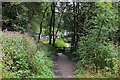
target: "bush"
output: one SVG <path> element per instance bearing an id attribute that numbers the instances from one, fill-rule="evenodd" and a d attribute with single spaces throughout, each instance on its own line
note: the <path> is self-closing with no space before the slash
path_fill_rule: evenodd
<path id="1" fill-rule="evenodd" d="M 35 43 L 34 39 L 30 37 L 26 34 L 21 34 L 17 32 L 2 32 L 2 38 L 0 37 L 1 38 L 0 45 L 4 46 L 3 47 L 0 51 L 2 51 L 2 55 L 5 55 L 1 58 L 3 58 L 2 61 L 3 62 L 2 67 L 3 70 L 2 75 L 3 78 L 11 78 L 24 77 L 22 78 L 29 77 L 53 77 L 52 68 L 51 70 L 52 64 L 52 63 L 51 59 L 47 57 L 46 51 L 42 50 L 43 49 L 38 50 L 37 45 Z"/>
<path id="2" fill-rule="evenodd" d="M 41 51 L 45 53 L 44 54 L 50 58 L 54 58 L 53 57 L 56 52 L 55 48 L 52 46 L 48 44 L 45 44 L 41 41 L 40 40 L 38 44 L 37 42 L 37 49 L 39 50 L 43 50 Z"/>
<path id="3" fill-rule="evenodd" d="M 61 39 L 56 39 L 55 46 L 58 47 L 67 47 L 66 43 Z"/>
<path id="4" fill-rule="evenodd" d="M 35 56 L 34 59 L 34 63 L 32 64 L 34 69 L 32 69 L 34 73 L 45 78 L 46 76 L 47 78 L 53 76 L 53 74 L 51 70 L 49 69 L 52 69 L 53 63 L 52 65 L 52 61 L 44 54 L 44 51 L 40 51 L 42 52 L 38 51 Z"/>
<path id="5" fill-rule="evenodd" d="M 94 41 L 92 37 L 91 39 L 89 38 L 88 40 L 84 41 L 84 40 L 79 42 L 79 46 L 77 50 L 77 52 L 76 50 L 73 54 L 75 58 L 75 59 L 77 62 L 77 68 L 76 73 L 78 74 L 82 73 L 87 70 L 89 70 L 91 72 L 96 72 L 98 73 L 99 71 L 104 72 L 102 71 L 112 74 L 117 72 L 115 70 L 117 69 L 116 64 L 119 61 L 116 61 L 118 58 L 117 59 L 118 53 L 117 49 L 114 48 L 112 44 L 113 43 L 108 43 L 92 42 Z"/>

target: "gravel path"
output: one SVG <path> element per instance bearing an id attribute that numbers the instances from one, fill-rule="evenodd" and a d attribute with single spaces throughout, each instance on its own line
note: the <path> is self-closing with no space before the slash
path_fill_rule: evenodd
<path id="1" fill-rule="evenodd" d="M 57 53 L 58 56 L 55 57 L 54 65 L 55 63 L 54 69 L 54 73 L 57 78 L 66 78 L 74 76 L 73 75 L 74 69 L 74 65 L 72 61 L 67 57 L 69 56 L 67 56 L 62 53 Z"/>

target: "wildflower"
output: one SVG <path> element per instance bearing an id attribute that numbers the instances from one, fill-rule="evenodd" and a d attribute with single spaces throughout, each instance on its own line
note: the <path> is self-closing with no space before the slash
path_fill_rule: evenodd
<path id="1" fill-rule="evenodd" d="M 2 50 L 2 54 L 6 53 L 4 52 L 6 51 Z"/>
<path id="2" fill-rule="evenodd" d="M 118 69 L 120 69 L 120 65 L 118 65 Z"/>
<path id="3" fill-rule="evenodd" d="M 5 57 L 2 57 L 2 59 L 5 63 L 6 61 Z"/>

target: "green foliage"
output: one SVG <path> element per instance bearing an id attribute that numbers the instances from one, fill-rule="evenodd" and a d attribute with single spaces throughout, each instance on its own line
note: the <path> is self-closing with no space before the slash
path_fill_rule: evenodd
<path id="1" fill-rule="evenodd" d="M 77 76 L 82 77 L 86 78 L 85 77 L 85 75 L 88 73 L 89 74 L 91 74 L 91 76 L 86 76 L 87 77 L 91 78 L 89 77 L 93 76 L 94 78 L 95 76 L 98 77 L 111 77 L 109 76 L 116 77 L 119 75 L 119 69 L 118 67 L 120 63 L 119 60 L 119 53 L 118 49 L 115 48 L 113 44 L 114 43 L 105 43 L 93 42 L 93 38 L 89 38 L 87 37 L 88 40 L 84 41 L 80 41 L 79 43 L 79 47 L 78 47 L 77 51 L 74 52 L 73 55 L 75 59 L 77 62 L 76 67 L 77 65 L 77 68 L 75 72 Z M 117 75 L 116 76 L 112 76 L 113 75 Z M 89 73 L 88 71 L 89 71 L 91 72 Z M 83 76 L 81 75 L 82 73 L 83 75 Z"/>
<path id="2" fill-rule="evenodd" d="M 56 52 L 55 48 L 47 43 L 44 42 L 44 39 L 43 41 L 39 41 L 39 43 L 37 43 L 37 49 L 39 50 L 43 50 L 41 51 L 45 53 L 44 54 L 50 58 L 52 58 Z"/>
<path id="3" fill-rule="evenodd" d="M 94 4 L 97 6 L 97 9 L 95 9 L 95 14 L 97 15 L 92 16 L 92 19 L 88 21 L 89 24 L 93 23 L 94 28 L 89 30 L 89 34 L 83 37 L 81 37 L 81 40 L 78 45 L 78 49 L 73 53 L 75 60 L 76 58 L 77 64 L 77 68 L 76 73 L 80 74 L 83 73 L 88 70 L 92 73 L 93 72 L 99 73 L 99 72 L 103 75 L 109 77 L 113 74 L 117 74 L 118 76 L 118 68 L 117 66 L 119 65 L 117 56 L 119 55 L 118 51 L 114 46 L 113 42 L 111 41 L 110 41 L 109 37 L 110 35 L 108 34 L 112 33 L 118 29 L 117 25 L 118 26 L 116 18 L 119 17 L 115 14 L 117 13 L 117 9 L 114 9 L 116 11 L 113 11 L 112 3 L 105 3 L 99 2 Z"/>
<path id="4" fill-rule="evenodd" d="M 71 52 L 72 51 L 74 50 L 74 52 L 70 54 L 76 61 L 77 62 L 77 66 L 76 73 L 81 74 L 81 72 L 84 73 L 81 77 L 86 76 L 84 77 L 89 77 L 93 78 L 94 77 L 109 76 L 112 74 L 120 75 L 120 54 L 117 52 L 120 52 L 120 49 L 116 47 L 115 42 L 119 42 L 116 36 L 117 34 L 119 39 L 119 33 L 118 26 L 120 20 L 118 20 L 118 13 L 119 15 L 118 8 L 117 9 L 118 4 L 109 2 L 104 2 L 82 3 L 75 3 L 75 5 L 70 3 L 58 3 L 56 6 L 57 11 L 55 14 L 55 31 L 59 31 L 62 32 L 60 37 L 64 39 L 64 31 L 66 30 L 71 33 L 68 35 L 73 37 L 71 38 L 67 37 L 66 41 L 62 39 L 56 39 L 55 43 L 55 47 L 67 47 L 66 43 L 64 43 L 67 41 L 71 43 L 72 46 L 77 45 L 77 46 L 71 48 Z M 22 34 L 14 32 L 0 32 L 0 56 L 3 55 L 3 63 L 4 64 L 0 63 L 0 68 L 3 67 L 3 71 L 2 75 L 7 78 L 10 77 L 28 77 L 32 78 L 37 77 L 37 78 L 42 77 L 53 77 L 53 74 L 51 70 L 52 64 L 51 57 L 53 57 L 55 52 L 55 48 L 47 44 L 48 40 L 47 39 L 36 44 L 36 42 L 30 37 L 26 34 Z M 42 25 L 42 33 L 44 33 L 47 37 L 50 33 L 50 27 L 51 21 L 53 17 L 52 14 L 51 3 L 24 3 L 14 2 L 16 3 L 11 2 L 9 3 L 3 2 L 2 5 L 2 9 L 3 29 L 7 29 L 13 31 L 27 32 L 32 33 L 32 36 L 34 36 L 34 33 L 38 33 L 40 30 L 40 25 Z M 88 73 L 88 75 L 89 75 L 88 70 L 92 72 L 97 72 L 94 74 L 98 73 L 95 75 L 85 76 L 84 74 Z M 53 30 L 53 28 L 51 28 L 51 34 L 55 34 Z M 77 48 L 75 49 L 72 50 L 72 48 Z M 46 11 L 44 10 L 48 7 Z M 45 14 L 44 16 L 44 12 L 46 12 Z"/>
<path id="5" fill-rule="evenodd" d="M 35 56 L 33 61 L 35 62 L 32 64 L 32 65 L 34 69 L 31 69 L 35 72 L 34 73 L 38 74 L 38 75 L 43 77 L 43 75 L 45 79 L 45 77 L 49 78 L 47 77 L 51 78 L 49 77 L 53 76 L 53 72 L 49 69 L 52 69 L 53 63 L 52 65 L 52 61 L 44 54 L 44 51 L 38 51 Z"/>
<path id="6" fill-rule="evenodd" d="M 58 47 L 67 47 L 66 43 L 61 39 L 56 39 L 55 46 Z"/>
<path id="7" fill-rule="evenodd" d="M 31 33 L 36 32 L 40 31 L 39 30 L 38 28 L 39 28 L 40 21 L 42 13 L 42 11 L 41 4 L 43 3 L 23 3 L 19 2 L 21 3 L 15 2 L 11 2 L 7 3 L 3 2 L 2 5 L 2 11 L 3 15 L 2 13 L 3 23 L 4 23 L 2 28 L 3 30 L 7 28 L 8 30 L 13 31 L 29 32 Z"/>
<path id="8" fill-rule="evenodd" d="M 0 43 L 3 47 L 4 48 L 0 49 L 1 50 L 3 55 L 4 55 L 3 58 L 2 63 L 3 61 L 2 67 L 3 71 L 2 73 L 2 77 L 7 78 L 15 78 L 22 77 L 20 78 L 30 77 L 34 78 L 35 77 L 53 77 L 53 74 L 51 70 L 52 70 L 52 62 L 50 58 L 49 59 L 46 53 L 47 53 L 47 52 L 41 49 L 39 50 L 37 50 L 37 45 L 35 43 L 34 39 L 30 37 L 26 34 L 22 34 L 15 32 L 2 32 L 2 36 L 4 36 L 4 38 L 0 38 L 3 40 Z"/>
<path id="9" fill-rule="evenodd" d="M 85 42 L 82 42 L 82 40 L 79 44 L 79 47 L 77 51 L 74 53 L 72 53 L 76 55 L 75 58 L 76 56 L 76 61 L 78 61 L 77 65 L 82 68 L 87 69 L 92 65 L 92 69 L 94 70 L 103 69 L 107 69 L 107 71 L 111 71 L 112 72 L 114 65 L 115 65 L 113 60 L 111 59 L 116 58 L 117 54 L 118 54 L 117 49 L 116 51 L 112 44 L 103 43 L 105 44 L 103 44 L 95 42 L 94 43 L 90 41 L 90 39 Z"/>

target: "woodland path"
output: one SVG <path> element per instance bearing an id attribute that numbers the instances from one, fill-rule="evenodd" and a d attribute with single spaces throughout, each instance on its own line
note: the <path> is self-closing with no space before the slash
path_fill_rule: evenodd
<path id="1" fill-rule="evenodd" d="M 56 78 L 68 78 L 73 76 L 74 70 L 75 67 L 73 62 L 68 58 L 69 57 L 62 53 L 57 53 L 57 56 L 55 57 L 54 64 L 54 73 Z"/>

